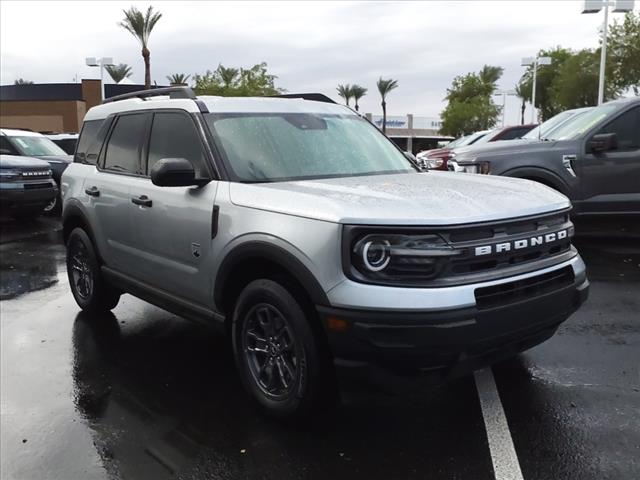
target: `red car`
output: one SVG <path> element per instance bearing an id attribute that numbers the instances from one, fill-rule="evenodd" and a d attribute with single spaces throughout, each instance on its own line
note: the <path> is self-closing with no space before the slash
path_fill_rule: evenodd
<path id="1" fill-rule="evenodd" d="M 426 168 L 434 170 L 447 170 L 447 164 L 448 160 L 454 157 L 456 148 L 465 147 L 472 145 L 478 145 L 490 142 L 515 139 L 520 138 L 528 132 L 537 126 L 537 124 L 527 124 L 514 126 L 504 127 L 497 129 L 480 131 L 470 135 L 455 140 L 442 148 L 424 151 L 417 154 L 417 158 Z"/>

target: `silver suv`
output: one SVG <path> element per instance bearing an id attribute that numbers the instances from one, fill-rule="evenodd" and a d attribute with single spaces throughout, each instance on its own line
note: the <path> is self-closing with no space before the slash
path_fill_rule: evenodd
<path id="1" fill-rule="evenodd" d="M 351 110 L 317 94 L 288 98 L 239 98 L 197 97 L 187 88 L 174 88 L 134 93 L 114 99 L 87 112 L 73 164 L 64 172 L 62 184 L 64 233 L 69 278 L 74 297 L 81 308 L 95 313 L 115 308 L 121 294 L 127 292 L 187 318 L 223 327 L 228 333 L 240 377 L 248 392 L 272 415 L 286 417 L 305 415 L 337 398 L 339 380 L 354 378 L 396 389 L 410 384 L 444 380 L 514 355 L 549 338 L 587 297 L 588 287 L 584 263 L 571 244 L 570 202 L 563 195 L 533 181 L 443 172 L 423 172 L 378 129 Z"/>

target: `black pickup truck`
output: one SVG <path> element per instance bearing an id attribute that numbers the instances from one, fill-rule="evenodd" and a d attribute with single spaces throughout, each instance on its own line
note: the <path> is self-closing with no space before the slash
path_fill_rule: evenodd
<path id="1" fill-rule="evenodd" d="M 515 140 L 479 146 L 464 152 L 449 161 L 449 169 L 453 171 L 499 175 L 533 180 L 544 184 L 568 196 L 574 205 L 574 215 L 640 214 L 640 96 L 608 102 L 570 120 L 548 134 L 552 138 L 542 138 L 538 141 Z"/>

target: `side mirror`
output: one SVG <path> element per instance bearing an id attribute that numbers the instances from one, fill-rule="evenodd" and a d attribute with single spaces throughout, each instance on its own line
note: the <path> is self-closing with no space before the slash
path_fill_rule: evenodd
<path id="1" fill-rule="evenodd" d="M 605 134 L 597 134 L 592 137 L 587 143 L 587 151 L 595 153 L 609 151 L 617 148 L 618 146 L 617 135 L 614 133 L 607 133 Z"/>
<path id="2" fill-rule="evenodd" d="M 209 182 L 209 179 L 200 179 L 196 178 L 195 169 L 189 160 L 182 158 L 165 158 L 155 163 L 150 172 L 151 179 L 153 184 L 158 186 L 165 187 L 190 186 L 202 186 Z"/>

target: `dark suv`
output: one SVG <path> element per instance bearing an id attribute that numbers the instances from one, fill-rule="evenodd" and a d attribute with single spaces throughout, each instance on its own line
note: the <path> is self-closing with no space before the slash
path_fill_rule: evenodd
<path id="1" fill-rule="evenodd" d="M 550 137 L 530 142 L 509 142 L 483 145 L 460 154 L 455 159 L 449 161 L 449 169 L 453 171 L 499 175 L 534 180 L 561 192 L 570 198 L 574 206 L 574 215 L 597 214 L 640 214 L 640 97 L 621 99 L 603 104 L 571 119 L 551 132 Z"/>

